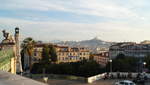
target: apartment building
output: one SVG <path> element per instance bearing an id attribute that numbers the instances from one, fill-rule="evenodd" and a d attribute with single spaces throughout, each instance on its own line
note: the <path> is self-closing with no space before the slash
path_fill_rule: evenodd
<path id="1" fill-rule="evenodd" d="M 80 61 L 84 59 L 89 59 L 90 53 L 89 49 L 84 47 L 74 47 L 64 46 L 54 45 L 55 49 L 56 49 L 57 57 L 57 61 L 58 63 L 63 62 L 75 62 Z M 33 60 L 38 62 L 38 60 L 42 59 L 42 50 L 45 44 L 39 44 L 35 45 L 34 51 L 34 55 Z M 53 45 L 51 44 L 46 44 L 49 45 Z"/>
<path id="2" fill-rule="evenodd" d="M 150 44 L 144 43 L 138 43 L 140 44 L 129 42 L 125 42 L 123 43 L 118 43 L 114 45 L 112 45 L 109 49 L 109 54 L 110 58 L 116 58 L 116 56 L 118 56 L 120 54 L 124 54 L 126 56 L 137 57 L 142 58 L 150 54 Z"/>
<path id="3" fill-rule="evenodd" d="M 109 52 L 102 52 L 104 53 L 94 54 L 93 55 L 93 59 L 102 66 L 106 66 L 109 61 Z"/>

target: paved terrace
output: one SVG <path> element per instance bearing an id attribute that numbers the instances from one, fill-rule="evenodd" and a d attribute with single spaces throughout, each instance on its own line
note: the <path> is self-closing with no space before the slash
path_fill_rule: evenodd
<path id="1" fill-rule="evenodd" d="M 29 78 L 23 77 L 19 75 L 12 74 L 8 72 L 0 71 L 0 85 L 113 85 L 116 81 L 120 81 L 117 79 L 110 79 L 104 80 L 102 79 L 94 82 L 90 84 L 78 81 L 67 80 L 61 79 L 50 79 L 48 80 L 48 84 L 42 83 L 43 81 L 44 83 L 43 79 L 41 79 L 33 80 Z M 148 82 L 144 85 L 150 85 L 150 83 Z M 41 82 L 38 82 L 39 81 Z"/>
<path id="2" fill-rule="evenodd" d="M 41 82 L 36 81 L 28 78 L 13 74 L 12 74 L 8 72 L 0 71 L 0 85 L 48 85 Z"/>

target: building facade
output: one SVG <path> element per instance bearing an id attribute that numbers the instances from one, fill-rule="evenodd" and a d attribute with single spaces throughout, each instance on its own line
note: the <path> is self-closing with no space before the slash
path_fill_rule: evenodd
<path id="1" fill-rule="evenodd" d="M 57 57 L 57 61 L 58 63 L 65 62 L 75 62 L 80 61 L 84 59 L 87 59 L 88 61 L 90 54 L 90 52 L 88 48 L 80 47 L 74 47 L 64 46 L 54 45 L 55 49 L 56 49 Z M 35 44 L 34 52 L 34 56 L 33 57 L 34 63 L 37 62 L 42 59 L 42 50 L 45 44 L 37 44 L 36 46 Z M 53 45 L 51 44 L 46 44 L 49 45 Z"/>
<path id="2" fill-rule="evenodd" d="M 93 59 L 102 66 L 106 66 L 109 61 L 109 52 L 102 52 L 104 53 L 94 54 L 93 55 Z"/>
<path id="3" fill-rule="evenodd" d="M 111 46 L 109 50 L 109 54 L 110 58 L 115 58 L 120 54 L 124 54 L 126 56 L 133 57 L 137 57 L 142 58 L 150 54 L 150 44 L 146 44 L 142 43 L 139 44 L 130 42 L 125 42 L 127 43 L 118 43 L 114 45 Z"/>
<path id="4" fill-rule="evenodd" d="M 84 59 L 88 60 L 90 55 L 90 53 L 88 49 L 89 48 L 79 47 L 75 47 L 61 46 L 56 46 L 56 50 L 58 58 L 58 62 L 75 62 L 80 61 Z"/>

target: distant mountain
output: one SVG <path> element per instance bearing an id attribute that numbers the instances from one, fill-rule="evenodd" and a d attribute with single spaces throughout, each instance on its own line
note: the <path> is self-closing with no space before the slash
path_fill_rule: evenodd
<path id="1" fill-rule="evenodd" d="M 113 43 L 112 42 L 108 42 L 101 40 L 96 37 L 90 40 L 76 41 L 61 41 L 54 44 L 63 45 L 71 46 L 75 47 L 73 46 L 87 47 L 93 51 L 97 51 L 97 49 L 103 48 L 108 50 L 109 46 Z"/>
<path id="2" fill-rule="evenodd" d="M 49 42 L 53 43 L 59 43 L 63 41 L 60 40 L 53 40 Z"/>

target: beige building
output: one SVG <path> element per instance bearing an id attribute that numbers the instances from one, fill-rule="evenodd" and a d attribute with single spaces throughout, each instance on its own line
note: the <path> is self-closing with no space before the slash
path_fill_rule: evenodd
<path id="1" fill-rule="evenodd" d="M 76 47 L 62 46 L 54 45 L 55 48 L 57 53 L 57 58 L 58 62 L 57 60 L 58 63 L 63 62 L 75 62 L 85 59 L 89 59 L 90 54 L 90 50 L 89 52 L 88 48 L 80 47 Z M 42 50 L 45 44 L 37 44 L 36 46 L 35 44 L 34 52 L 34 56 L 32 60 L 35 62 L 37 62 L 42 59 Z M 51 45 L 50 43 L 49 45 Z"/>
<path id="2" fill-rule="evenodd" d="M 98 63 L 103 66 L 106 66 L 109 61 L 109 52 L 102 52 L 104 53 L 94 54 L 93 55 L 93 59 Z"/>
<path id="3" fill-rule="evenodd" d="M 90 54 L 90 53 L 88 49 L 89 48 L 79 47 L 75 47 L 61 46 L 56 46 L 56 49 L 58 58 L 58 62 L 75 62 L 80 61 L 84 59 L 87 59 L 88 61 Z"/>

